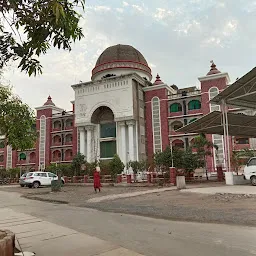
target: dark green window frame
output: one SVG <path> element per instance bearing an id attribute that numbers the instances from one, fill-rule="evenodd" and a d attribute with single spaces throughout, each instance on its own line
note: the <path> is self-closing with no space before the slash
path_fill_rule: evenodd
<path id="1" fill-rule="evenodd" d="M 177 112 L 181 112 L 182 110 L 182 105 L 179 103 L 174 103 L 170 105 L 170 112 L 174 113 Z"/>
<path id="2" fill-rule="evenodd" d="M 103 158 L 112 158 L 116 153 L 116 141 L 114 140 L 110 140 L 112 141 L 101 141 L 100 144 L 100 157 Z"/>
<path id="3" fill-rule="evenodd" d="M 188 110 L 194 110 L 201 109 L 201 102 L 198 100 L 191 100 L 188 104 Z"/>

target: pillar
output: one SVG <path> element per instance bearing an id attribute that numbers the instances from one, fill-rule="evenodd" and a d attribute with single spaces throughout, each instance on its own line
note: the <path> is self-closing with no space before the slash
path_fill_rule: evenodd
<path id="1" fill-rule="evenodd" d="M 89 164 L 92 160 L 92 134 L 93 126 L 86 126 L 85 128 L 87 132 L 87 162 L 89 162 Z"/>
<path id="2" fill-rule="evenodd" d="M 84 127 L 79 127 L 80 141 L 80 146 L 79 150 L 81 154 L 85 155 L 85 131 Z"/>
<path id="3" fill-rule="evenodd" d="M 174 167 L 170 167 L 170 183 L 176 185 L 176 168 Z"/>
<path id="4" fill-rule="evenodd" d="M 126 123 L 128 126 L 128 131 L 129 147 L 129 161 L 133 161 L 135 160 L 134 155 L 134 129 L 135 121 L 133 120 L 129 120 L 131 121 L 126 121 Z"/>
<path id="5" fill-rule="evenodd" d="M 119 123 L 121 130 L 121 156 L 120 154 L 122 162 L 125 163 L 126 163 L 126 123 L 124 122 L 119 122 Z"/>

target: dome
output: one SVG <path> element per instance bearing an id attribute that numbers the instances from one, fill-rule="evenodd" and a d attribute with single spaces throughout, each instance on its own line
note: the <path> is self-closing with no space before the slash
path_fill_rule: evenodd
<path id="1" fill-rule="evenodd" d="M 45 101 L 44 106 L 55 106 L 55 105 L 52 100 L 51 96 L 49 95 L 46 102 Z"/>
<path id="2" fill-rule="evenodd" d="M 138 50 L 133 47 L 129 45 L 123 45 L 119 44 L 114 46 L 109 47 L 103 51 L 103 52 L 99 57 L 97 61 L 95 66 L 115 61 L 128 61 L 137 62 L 145 65 L 148 66 L 148 64 L 144 57 Z"/>
<path id="3" fill-rule="evenodd" d="M 151 71 L 146 60 L 142 54 L 138 50 L 133 47 L 129 45 L 123 45 L 119 44 L 117 45 L 111 46 L 104 50 L 98 58 L 94 68 L 92 71 L 92 80 L 107 77 L 125 74 L 135 72 L 139 73 L 142 77 L 146 77 L 147 79 L 151 80 L 152 76 L 151 75 Z"/>

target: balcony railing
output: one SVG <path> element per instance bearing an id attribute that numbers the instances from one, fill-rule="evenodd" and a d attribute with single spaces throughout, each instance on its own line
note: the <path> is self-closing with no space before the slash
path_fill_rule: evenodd
<path id="1" fill-rule="evenodd" d="M 185 95 L 180 94 L 182 93 L 169 95 L 170 96 L 167 98 L 171 99 L 177 99 L 189 97 L 193 96 L 197 96 L 201 95 L 201 91 L 199 90 L 191 92 L 187 92 L 187 94 Z"/>

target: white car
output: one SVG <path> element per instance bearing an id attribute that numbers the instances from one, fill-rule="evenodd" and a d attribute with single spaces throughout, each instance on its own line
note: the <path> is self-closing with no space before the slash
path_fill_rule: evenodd
<path id="1" fill-rule="evenodd" d="M 28 172 L 26 176 L 23 181 L 25 186 L 28 186 L 29 188 L 33 188 L 31 187 L 37 188 L 41 186 L 50 186 L 52 180 L 58 180 L 58 176 L 53 173 L 49 172 Z M 61 177 L 62 184 L 66 183 L 65 182 L 63 178 Z"/>
<path id="2" fill-rule="evenodd" d="M 256 186 L 256 157 L 252 157 L 252 159 L 251 157 L 244 168 L 244 176 L 246 180 L 250 180 L 252 185 L 255 186 Z"/>

